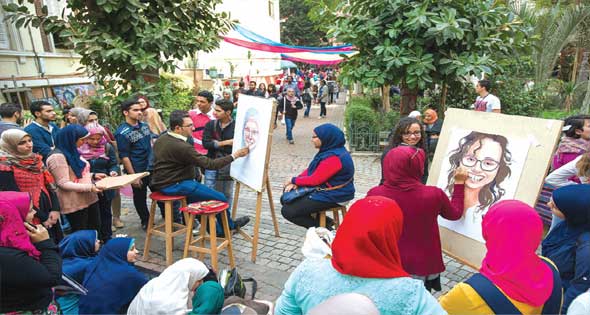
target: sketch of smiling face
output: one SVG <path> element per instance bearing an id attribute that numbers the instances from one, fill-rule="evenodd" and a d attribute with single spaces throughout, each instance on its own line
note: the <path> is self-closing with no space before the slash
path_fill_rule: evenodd
<path id="1" fill-rule="evenodd" d="M 251 151 L 255 148 L 258 141 L 259 135 L 259 128 L 257 120 L 253 118 L 249 118 L 244 125 L 244 126 L 243 134 L 244 142 L 248 147 Z"/>
<path id="2" fill-rule="evenodd" d="M 461 160 L 461 164 L 468 168 L 468 178 L 465 183 L 467 188 L 476 189 L 480 189 L 484 186 L 492 182 L 496 177 L 502 156 L 502 148 L 499 143 L 488 138 L 484 138 L 472 144 Z"/>

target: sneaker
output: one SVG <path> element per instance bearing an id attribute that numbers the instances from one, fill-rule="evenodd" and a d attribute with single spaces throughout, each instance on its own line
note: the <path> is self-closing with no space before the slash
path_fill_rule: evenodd
<path id="1" fill-rule="evenodd" d="M 323 116 L 319 116 L 318 119 L 323 119 Z"/>
<path id="2" fill-rule="evenodd" d="M 234 229 L 240 228 L 246 225 L 250 222 L 250 218 L 247 216 L 242 216 L 244 217 L 240 217 L 234 220 Z"/>
<path id="3" fill-rule="evenodd" d="M 143 231 L 147 231 L 147 228 L 148 224 L 147 223 L 143 223 L 142 222 L 141 227 Z"/>
<path id="4" fill-rule="evenodd" d="M 114 227 L 119 228 L 123 228 L 125 226 L 123 222 L 119 219 L 121 218 L 113 218 L 113 223 Z"/>
<path id="5" fill-rule="evenodd" d="M 289 140 L 289 144 L 295 144 L 294 140 Z"/>

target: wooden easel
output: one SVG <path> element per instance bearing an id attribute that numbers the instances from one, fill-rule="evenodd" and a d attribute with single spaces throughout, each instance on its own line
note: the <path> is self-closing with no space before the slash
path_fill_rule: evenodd
<path id="1" fill-rule="evenodd" d="M 276 237 L 280 237 L 278 227 L 278 223 L 275 212 L 272 195 L 272 189 L 269 178 L 268 173 L 273 134 L 274 130 L 273 126 L 277 108 L 277 102 L 273 101 L 273 107 L 267 143 L 268 143 L 265 158 L 265 165 L 263 185 L 262 190 L 257 192 L 255 221 L 253 235 L 251 236 L 244 231 L 240 229 L 237 230 L 244 238 L 252 244 L 251 261 L 255 262 L 256 260 L 259 236 L 259 230 L 261 217 L 262 203 L 262 199 L 265 188 L 268 195 L 270 210 Z M 249 188 L 249 186 L 240 182 L 241 181 L 236 180 L 236 184 L 232 206 L 232 213 L 231 215 L 232 219 L 236 219 L 237 211 L 238 199 L 242 185 Z"/>

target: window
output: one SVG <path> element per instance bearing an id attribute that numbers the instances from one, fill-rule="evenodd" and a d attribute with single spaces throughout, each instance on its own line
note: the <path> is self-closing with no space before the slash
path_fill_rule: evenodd
<path id="1" fill-rule="evenodd" d="M 274 0 L 269 0 L 268 3 L 268 15 L 272 18 L 274 19 L 275 17 L 275 12 Z"/>
<path id="2" fill-rule="evenodd" d="M 6 50 L 11 49 L 10 35 L 9 30 L 9 26 L 5 20 L 6 15 L 5 14 L 1 7 L 0 8 L 0 49 L 2 49 Z M 0 1 L 0 5 L 2 5 L 4 1 Z"/>

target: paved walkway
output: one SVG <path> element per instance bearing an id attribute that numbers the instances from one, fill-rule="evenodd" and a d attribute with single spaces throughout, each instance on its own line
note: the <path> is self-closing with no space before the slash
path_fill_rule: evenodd
<path id="1" fill-rule="evenodd" d="M 258 283 L 257 298 L 274 301 L 281 293 L 283 286 L 289 275 L 302 260 L 301 248 L 306 230 L 294 225 L 282 218 L 280 211 L 281 207 L 279 201 L 283 182 L 306 168 L 316 152 L 311 143 L 311 134 L 314 127 L 325 122 L 330 122 L 342 127 L 345 98 L 341 97 L 339 104 L 329 105 L 327 119 L 318 120 L 319 107 L 312 107 L 310 118 L 299 118 L 294 129 L 295 145 L 289 145 L 286 139 L 284 126 L 280 126 L 274 131 L 269 174 L 280 231 L 280 238 L 275 237 L 270 217 L 269 202 L 264 194 L 258 253 L 256 263 L 250 262 L 251 244 L 238 235 L 233 236 L 234 252 L 239 271 L 243 277 L 254 277 Z M 356 199 L 364 197 L 367 191 L 378 183 L 380 176 L 380 166 L 377 156 L 354 155 L 355 171 Z M 442 275 L 443 293 L 455 284 L 465 279 L 473 273 L 472 269 L 445 255 L 444 259 L 447 269 Z M 139 221 L 129 197 L 123 197 L 123 207 L 129 210 L 122 218 L 127 226 L 116 233 L 125 233 L 135 238 L 138 249 L 142 252 L 145 234 L 139 227 Z M 150 252 L 150 258 L 137 264 L 143 267 L 158 271 L 165 269 L 164 258 L 164 240 L 154 236 Z M 254 219 L 256 194 L 243 188 L 239 201 L 238 215 L 248 215 Z M 174 254 L 176 260 L 181 258 L 184 238 L 176 237 Z M 219 268 L 229 268 L 226 254 L 221 254 Z M 253 220 L 243 229 L 251 234 L 253 227 Z M 157 218 L 161 220 L 158 213 Z"/>

